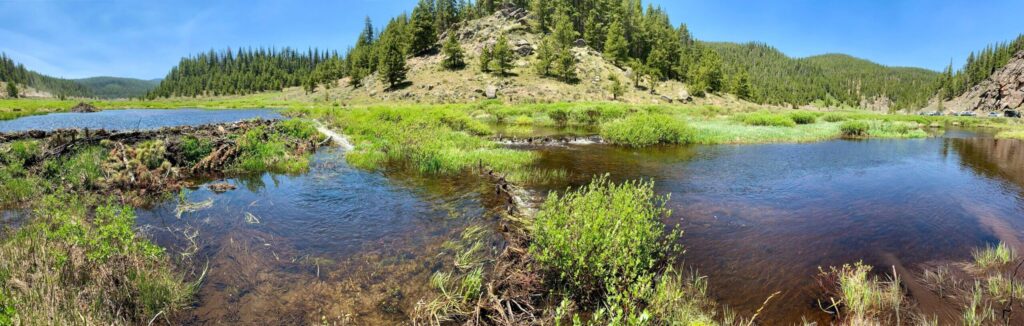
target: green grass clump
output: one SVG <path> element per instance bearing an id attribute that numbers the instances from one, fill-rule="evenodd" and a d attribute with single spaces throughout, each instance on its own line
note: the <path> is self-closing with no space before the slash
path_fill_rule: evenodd
<path id="1" fill-rule="evenodd" d="M 995 138 L 1000 139 L 1015 139 L 1024 140 L 1024 130 L 1012 130 L 1008 131 L 1002 131 L 996 134 Z"/>
<path id="2" fill-rule="evenodd" d="M 194 165 L 213 151 L 213 143 L 207 139 L 199 138 L 191 136 L 184 136 L 181 140 L 181 144 L 180 144 L 184 162 L 189 165 Z"/>
<path id="3" fill-rule="evenodd" d="M 853 325 L 871 325 L 900 324 L 900 320 L 910 317 L 904 312 L 905 308 L 904 294 L 901 289 L 899 279 L 881 280 L 877 277 L 871 276 L 871 266 L 859 262 L 853 265 L 844 265 L 840 268 L 832 267 L 827 271 L 822 270 L 820 276 L 820 283 L 827 287 L 830 297 L 827 301 L 823 301 L 827 310 L 840 311 L 840 316 L 844 324 Z"/>
<path id="4" fill-rule="evenodd" d="M 181 276 L 172 271 L 170 262 L 163 250 L 134 233 L 135 217 L 133 208 L 109 203 L 112 199 L 94 199 L 91 195 L 75 194 L 60 194 L 45 197 L 28 222 L 8 238 L 0 241 L 0 282 L 16 289 L 5 293 L 6 298 L 0 297 L 1 320 L 5 318 L 17 324 L 145 324 L 159 314 L 173 314 L 186 306 L 194 290 L 193 286 L 184 282 Z"/>
<path id="5" fill-rule="evenodd" d="M 874 138 L 920 138 L 927 137 L 927 133 L 921 129 L 921 125 L 916 122 L 910 121 L 876 121 L 870 121 L 870 128 L 868 132 L 869 135 Z"/>
<path id="6" fill-rule="evenodd" d="M 659 144 L 678 144 L 687 142 L 691 132 L 684 122 L 667 115 L 646 114 L 642 115 L 636 115 L 604 124 L 601 130 L 602 137 L 609 142 L 634 147 L 644 147 Z"/>
<path id="7" fill-rule="evenodd" d="M 789 114 L 790 119 L 794 121 L 797 124 L 811 124 L 816 123 L 817 115 L 811 112 L 798 111 L 800 112 L 794 112 Z"/>
<path id="8" fill-rule="evenodd" d="M 826 113 L 820 118 L 824 121 L 829 122 L 839 122 L 844 121 L 847 119 L 845 115 L 838 113 Z"/>
<path id="9" fill-rule="evenodd" d="M 310 142 L 319 142 L 323 137 L 316 129 L 312 121 L 299 119 L 292 119 L 280 122 L 271 128 L 259 127 L 251 128 L 237 138 L 239 153 L 233 165 L 234 170 L 242 172 L 262 172 L 267 171 L 281 173 L 299 173 L 308 170 L 310 157 L 310 153 L 303 148 Z"/>
<path id="10" fill-rule="evenodd" d="M 844 136 L 853 137 L 867 136 L 870 125 L 868 122 L 859 120 L 844 121 L 840 126 L 840 130 Z"/>
<path id="11" fill-rule="evenodd" d="M 693 131 L 689 142 L 700 144 L 741 144 L 787 142 L 806 142 L 827 140 L 836 138 L 840 134 L 838 124 L 832 123 L 820 123 L 800 125 L 790 128 L 768 127 L 754 126 L 728 119 L 705 120 L 690 121 L 689 125 Z"/>
<path id="12" fill-rule="evenodd" d="M 792 127 L 796 125 L 796 123 L 790 116 L 781 114 L 776 114 L 764 112 L 759 112 L 743 115 L 739 118 L 746 124 L 753 126 L 762 126 L 785 127 Z"/>
<path id="13" fill-rule="evenodd" d="M 1004 243 L 1001 242 L 995 246 L 989 246 L 983 249 L 973 251 L 974 265 L 981 270 L 988 270 L 1002 267 L 1016 260 L 1016 253 L 1008 246 Z"/>

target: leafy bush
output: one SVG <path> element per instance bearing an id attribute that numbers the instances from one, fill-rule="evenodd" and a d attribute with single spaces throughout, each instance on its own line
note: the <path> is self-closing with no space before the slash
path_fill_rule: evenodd
<path id="1" fill-rule="evenodd" d="M 588 186 L 560 195 L 554 193 L 550 194 L 537 214 L 533 226 L 534 241 L 529 249 L 539 263 L 547 269 L 553 284 L 565 285 L 566 289 L 584 299 L 597 298 L 609 289 L 626 289 L 635 284 L 650 284 L 654 271 L 672 249 L 678 233 L 663 234 L 665 227 L 660 220 L 672 213 L 663 206 L 668 198 L 654 195 L 653 182 L 628 182 L 617 184 L 608 181 L 606 176 L 596 177 Z"/>
<path id="2" fill-rule="evenodd" d="M 745 115 L 742 116 L 743 123 L 755 126 L 767 126 L 788 127 L 792 127 L 796 125 L 796 122 L 787 115 L 775 114 L 764 112 L 758 112 Z"/>
<path id="3" fill-rule="evenodd" d="M 866 121 L 858 120 L 849 121 L 843 122 L 840 126 L 841 133 L 845 136 L 857 137 L 862 136 L 866 136 L 870 126 Z"/>
<path id="4" fill-rule="evenodd" d="M 814 124 L 817 118 L 817 115 L 811 112 L 805 112 L 802 111 L 798 112 L 789 113 L 789 117 L 797 124 Z"/>
<path id="5" fill-rule="evenodd" d="M 670 116 L 653 114 L 641 114 L 610 122 L 602 126 L 601 135 L 608 141 L 612 143 L 635 147 L 643 147 L 658 144 L 675 144 L 688 142 L 691 132 L 685 123 Z"/>
<path id="6" fill-rule="evenodd" d="M 210 154 L 213 150 L 213 146 L 212 142 L 206 139 L 202 139 L 191 136 L 186 136 L 181 139 L 181 151 L 185 163 L 191 165 L 196 163 Z"/>
<path id="7" fill-rule="evenodd" d="M 284 134 L 297 139 L 314 139 L 320 136 L 320 134 L 313 122 L 305 119 L 286 119 L 288 120 L 281 121 L 276 124 L 277 129 Z"/>

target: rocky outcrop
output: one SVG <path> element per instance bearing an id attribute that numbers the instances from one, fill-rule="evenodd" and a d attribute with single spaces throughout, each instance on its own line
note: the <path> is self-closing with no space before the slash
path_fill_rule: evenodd
<path id="1" fill-rule="evenodd" d="M 1010 109 L 1018 109 L 1024 106 L 1024 51 L 1019 51 L 1004 67 L 999 69 L 988 78 L 972 88 L 954 101 L 960 104 L 965 110 L 1000 111 Z"/>

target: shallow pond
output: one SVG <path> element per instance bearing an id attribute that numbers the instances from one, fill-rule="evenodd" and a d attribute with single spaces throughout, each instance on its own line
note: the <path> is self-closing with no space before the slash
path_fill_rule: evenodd
<path id="1" fill-rule="evenodd" d="M 107 110 L 89 113 L 53 113 L 44 115 L 28 116 L 6 121 L 0 121 L 0 132 L 12 132 L 32 130 L 42 130 L 49 131 L 58 129 L 77 128 L 82 128 L 116 130 L 145 130 L 176 126 L 209 124 L 231 122 L 255 118 L 272 119 L 278 119 L 282 117 L 277 111 L 268 109 L 241 109 L 219 110 L 197 109 L 124 109 L 120 110 Z"/>
<path id="2" fill-rule="evenodd" d="M 218 194 L 204 187 L 186 193 L 184 203 L 200 203 L 212 200 L 212 207 L 179 215 L 177 209 L 183 199 L 177 198 L 147 209 L 139 209 L 138 223 L 161 245 L 180 255 L 183 264 L 208 268 L 194 308 L 177 322 L 192 324 L 236 323 L 249 324 L 304 324 L 321 316 L 332 322 L 363 324 L 393 324 L 409 320 L 419 300 L 428 300 L 433 293 L 429 287 L 430 274 L 452 262 L 452 251 L 445 249 L 445 241 L 456 238 L 469 225 L 494 225 L 497 216 L 485 209 L 493 199 L 482 184 L 452 180 L 427 180 L 406 176 L 389 176 L 352 169 L 345 163 L 341 151 L 326 149 L 315 154 L 310 172 L 295 176 L 266 174 L 226 180 L 238 189 Z M 492 236 L 490 248 L 496 248 L 502 244 Z"/>
<path id="3" fill-rule="evenodd" d="M 681 261 L 709 276 L 711 293 L 725 304 L 749 317 L 772 292 L 781 291 L 762 314 L 770 325 L 799 323 L 802 316 L 825 322 L 827 317 L 817 308 L 815 276 L 819 267 L 861 261 L 878 266 L 885 273 L 895 264 L 913 271 L 926 262 L 969 259 L 971 249 L 1002 240 L 1020 249 L 1020 228 L 1024 223 L 1024 143 L 1014 140 L 997 140 L 967 131 L 954 131 L 947 137 L 907 140 L 840 140 L 807 144 L 731 145 L 653 148 L 637 150 L 601 145 L 546 147 L 536 149 L 542 153 L 541 167 L 568 169 L 572 185 L 584 185 L 593 175 L 607 173 L 615 180 L 654 178 L 658 193 L 671 193 L 672 218 L 666 224 L 679 224 L 686 232 L 681 240 L 686 250 Z"/>

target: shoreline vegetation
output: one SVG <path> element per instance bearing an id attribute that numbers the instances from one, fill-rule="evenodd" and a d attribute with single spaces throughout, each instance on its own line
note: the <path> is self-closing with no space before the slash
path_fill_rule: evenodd
<path id="1" fill-rule="evenodd" d="M 323 140 L 311 121 L 294 119 L 283 121 L 252 121 L 194 127 L 176 127 L 144 132 L 111 133 L 101 130 L 65 130 L 46 133 L 7 134 L 0 150 L 0 208 L 21 215 L 16 228 L 2 230 L 4 237 L 0 246 L 0 325 L 67 324 L 144 324 L 156 322 L 172 324 L 173 315 L 188 306 L 205 273 L 201 265 L 183 261 L 200 248 L 189 248 L 192 252 L 171 253 L 149 241 L 135 225 L 135 208 L 147 202 L 165 200 L 198 178 L 265 172 L 298 173 L 307 170 L 309 156 Z"/>
<path id="2" fill-rule="evenodd" d="M 243 122 L 223 133 L 201 128 L 172 137 L 156 136 L 139 139 L 96 138 L 94 143 L 66 147 L 68 139 L 91 139 L 74 131 L 51 132 L 47 137 L 9 139 L 2 146 L 2 204 L 28 216 L 0 245 L 0 282 L 0 320 L 27 323 L 72 322 L 80 310 L 94 324 L 135 324 L 163 318 L 164 322 L 188 305 L 205 271 L 180 269 L 170 254 L 135 231 L 133 210 L 151 189 L 177 189 L 198 165 L 217 175 L 259 172 L 302 173 L 308 166 L 308 155 L 326 140 L 316 129 L 317 122 L 344 135 L 355 146 L 344 157 L 354 167 L 369 170 L 404 169 L 426 177 L 458 177 L 487 168 L 504 188 L 558 183 L 568 172 L 561 170 L 537 170 L 535 152 L 509 148 L 493 141 L 498 126 L 526 129 L 539 128 L 590 130 L 615 146 L 636 147 L 688 144 L 743 144 L 821 141 L 844 138 L 921 138 L 948 125 L 995 127 L 1010 133 L 1021 129 L 1017 120 L 882 114 L 864 111 L 817 111 L 682 105 L 637 105 L 613 103 L 569 103 L 506 105 L 496 101 L 448 105 L 383 105 L 344 107 L 301 102 L 273 101 L 253 96 L 216 100 L 93 102 L 101 109 L 198 107 L 215 108 L 278 107 L 291 118 L 277 122 Z M 429 280 L 439 295 L 416 307 L 414 319 L 428 324 L 498 324 L 527 321 L 554 324 L 653 324 L 751 325 L 759 316 L 740 316 L 710 299 L 706 276 L 682 271 L 674 257 L 683 250 L 675 245 L 683 230 L 663 225 L 667 195 L 656 195 L 649 180 L 616 184 L 598 176 L 588 186 L 552 193 L 538 207 L 505 217 L 507 250 L 496 261 L 485 263 L 479 256 L 479 232 L 467 228 L 452 270 L 439 271 Z M 1024 297 L 1011 267 L 1019 258 L 1011 249 L 1001 244 L 976 252 L 975 261 L 926 269 L 922 275 L 899 275 L 858 263 L 821 269 L 822 307 L 843 324 L 929 324 L 936 320 L 915 310 L 901 283 L 920 282 L 956 308 L 964 325 L 978 325 L 1021 317 L 999 316 L 999 306 Z M 74 105 L 75 101 L 0 100 L 0 112 L 7 114 L 37 114 Z M 54 148 L 69 148 L 54 157 Z M 599 257 L 580 255 L 600 251 Z M 614 223 L 616 232 L 604 232 Z"/>

